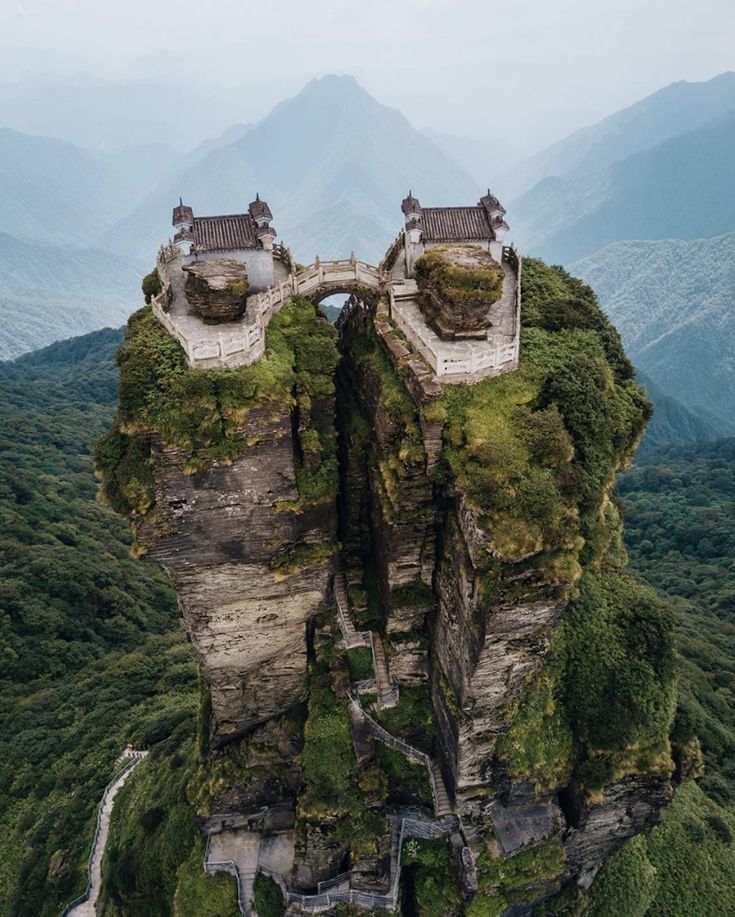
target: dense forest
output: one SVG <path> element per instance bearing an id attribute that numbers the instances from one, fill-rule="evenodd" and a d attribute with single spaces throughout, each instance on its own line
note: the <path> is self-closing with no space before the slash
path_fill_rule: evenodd
<path id="1" fill-rule="evenodd" d="M 0 703 L 0 915 L 38 917 L 57 914 L 85 885 L 84 867 L 93 831 L 98 801 L 115 768 L 115 760 L 128 741 L 144 746 L 187 739 L 195 730 L 196 678 L 192 653 L 178 625 L 175 598 L 159 571 L 130 557 L 128 527 L 114 512 L 97 503 L 90 451 L 95 440 L 108 425 L 116 399 L 117 368 L 113 359 L 121 334 L 106 330 L 58 344 L 11 364 L 0 364 L 0 428 L 0 652 L 2 656 L 2 699 Z"/>
<path id="2" fill-rule="evenodd" d="M 735 444 L 734 438 L 712 443 L 674 446 L 642 456 L 619 480 L 630 564 L 653 586 L 667 595 L 677 611 L 680 679 L 678 729 L 696 732 L 703 750 L 703 766 L 688 762 L 701 779 L 682 785 L 661 824 L 648 835 L 633 839 L 604 867 L 592 890 L 592 914 L 607 917 L 714 917 L 735 912 L 735 704 Z"/>
<path id="3" fill-rule="evenodd" d="M 128 806 L 117 832 L 149 853 L 150 875 L 129 876 L 123 863 L 115 864 L 114 899 L 128 902 L 120 913 L 193 916 L 207 883 L 206 902 L 218 915 L 233 915 L 232 885 L 205 878 L 199 867 L 201 844 L 183 786 L 195 762 L 196 676 L 192 653 L 178 625 L 174 596 L 158 571 L 130 557 L 127 524 L 98 501 L 89 450 L 111 419 L 116 398 L 118 332 L 104 331 L 58 344 L 0 368 L 2 435 L 0 439 L 0 607 L 0 645 L 3 659 L 0 734 L 5 751 L 0 768 L 0 915 L 19 917 L 54 915 L 84 887 L 84 863 L 93 831 L 97 803 L 126 741 L 153 747 L 157 764 L 125 790 L 130 799 L 159 796 L 158 810 Z M 673 448 L 646 454 L 620 479 L 619 494 L 625 514 L 630 562 L 650 584 L 668 596 L 678 609 L 681 686 L 679 728 L 699 734 L 704 754 L 704 776 L 681 787 L 661 826 L 629 843 L 606 866 L 592 888 L 590 912 L 598 917 L 705 917 L 735 912 L 735 699 L 735 629 L 731 620 L 735 605 L 735 439 Z M 587 903 L 583 898 L 559 902 L 549 913 L 575 914 Z M 689 768 L 698 769 L 694 750 Z"/>

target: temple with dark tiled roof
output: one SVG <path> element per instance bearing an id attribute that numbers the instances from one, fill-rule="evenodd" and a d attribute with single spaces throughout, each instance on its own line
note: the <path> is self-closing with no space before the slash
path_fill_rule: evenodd
<path id="1" fill-rule="evenodd" d="M 425 251 L 433 247 L 450 244 L 474 244 L 488 250 L 499 264 L 502 258 L 503 239 L 509 227 L 505 219 L 506 210 L 489 190 L 475 206 L 423 207 L 410 191 L 402 203 L 401 208 L 405 218 L 405 240 L 406 268 L 410 277 L 416 261 Z"/>
<path id="2" fill-rule="evenodd" d="M 245 265 L 251 292 L 261 292 L 274 284 L 273 243 L 277 233 L 270 223 L 273 217 L 269 205 L 256 194 L 256 199 L 250 203 L 246 213 L 210 216 L 195 216 L 192 208 L 180 201 L 173 211 L 172 222 L 175 232 L 173 243 L 181 253 L 183 265 L 202 260 L 233 259 Z"/>

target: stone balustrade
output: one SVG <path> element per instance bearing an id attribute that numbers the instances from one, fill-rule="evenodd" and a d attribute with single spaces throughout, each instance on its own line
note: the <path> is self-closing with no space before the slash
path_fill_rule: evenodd
<path id="1" fill-rule="evenodd" d="M 353 292 L 358 288 L 377 293 L 381 292 L 384 276 L 379 269 L 356 258 L 322 261 L 317 258 L 315 263 L 298 272 L 289 274 L 286 279 L 262 292 L 248 297 L 246 314 L 241 321 L 207 325 L 198 316 L 189 314 L 179 268 L 180 264 L 175 249 L 163 248 L 159 251 L 158 268 L 163 290 L 152 302 L 154 315 L 166 330 L 180 342 L 190 368 L 238 367 L 253 364 L 265 352 L 265 335 L 269 321 L 293 295 L 321 299 L 333 292 Z"/>
<path id="2" fill-rule="evenodd" d="M 241 321 L 207 325 L 197 316 L 188 313 L 175 246 L 160 249 L 158 264 L 163 286 L 162 293 L 152 301 L 155 317 L 182 345 L 190 368 L 238 367 L 253 364 L 265 351 L 266 330 L 270 320 L 293 295 L 301 295 L 317 302 L 333 293 L 352 293 L 368 291 L 376 295 L 388 293 L 390 319 L 417 355 L 425 362 L 437 381 L 444 383 L 469 383 L 517 369 L 519 357 L 521 259 L 514 248 L 504 247 L 502 256 L 503 288 L 501 299 L 491 307 L 487 337 L 480 340 L 442 340 L 424 318 L 417 297 L 416 281 L 388 276 L 384 261 L 379 268 L 361 261 L 353 254 L 347 259 L 323 260 L 316 258 L 315 262 L 260 293 L 248 297 L 246 314 Z M 397 247 L 403 236 L 399 236 L 391 248 Z"/>

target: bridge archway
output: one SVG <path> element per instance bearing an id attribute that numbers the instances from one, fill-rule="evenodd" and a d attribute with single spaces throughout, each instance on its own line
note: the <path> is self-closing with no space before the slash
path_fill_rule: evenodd
<path id="1" fill-rule="evenodd" d="M 379 268 L 358 260 L 353 256 L 348 259 L 324 261 L 317 258 L 314 263 L 297 272 L 292 279 L 293 291 L 307 298 L 316 305 L 329 297 L 339 294 L 349 297 L 354 295 L 363 300 L 370 300 L 380 295 L 384 286 L 384 276 Z"/>

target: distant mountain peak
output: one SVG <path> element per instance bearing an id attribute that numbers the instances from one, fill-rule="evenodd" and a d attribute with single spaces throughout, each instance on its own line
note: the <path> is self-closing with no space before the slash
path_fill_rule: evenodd
<path id="1" fill-rule="evenodd" d="M 362 107 L 366 104 L 376 105 L 380 104 L 357 80 L 353 75 L 345 74 L 329 74 L 311 80 L 293 97 L 284 101 L 282 105 L 314 103 L 330 107 L 343 107 L 351 103 Z"/>

